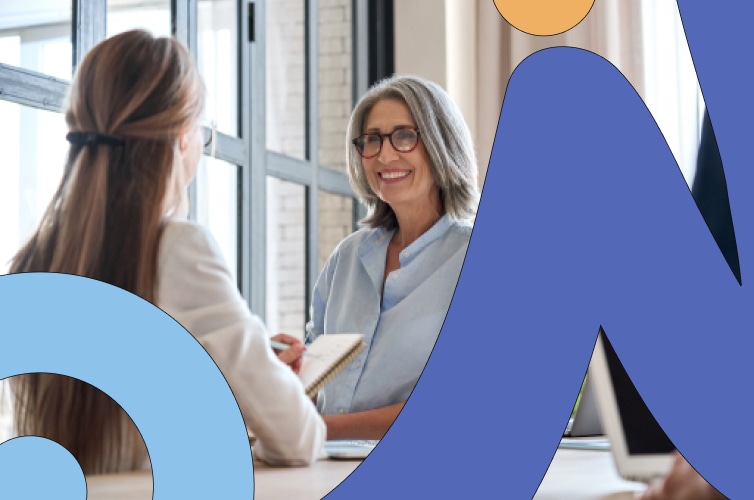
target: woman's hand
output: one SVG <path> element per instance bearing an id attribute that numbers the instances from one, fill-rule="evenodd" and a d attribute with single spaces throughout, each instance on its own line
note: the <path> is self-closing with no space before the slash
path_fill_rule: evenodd
<path id="1" fill-rule="evenodd" d="M 290 347 L 282 351 L 272 348 L 280 360 L 287 365 L 297 374 L 300 372 L 303 360 L 303 353 L 306 349 L 302 341 L 295 337 L 283 333 L 279 333 L 271 338 L 272 340 L 289 345 Z"/>
<path id="2" fill-rule="evenodd" d="M 671 469 L 665 478 L 652 483 L 640 498 L 644 500 L 725 500 L 724 496 L 707 483 L 677 451 L 675 455 Z"/>

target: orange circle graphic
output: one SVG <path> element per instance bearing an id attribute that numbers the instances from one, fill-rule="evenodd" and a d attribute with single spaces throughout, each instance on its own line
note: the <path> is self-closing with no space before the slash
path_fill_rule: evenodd
<path id="1" fill-rule="evenodd" d="M 495 6 L 499 12 L 509 24 L 523 32 L 534 35 L 553 35 L 565 32 L 579 24 L 589 12 L 595 0 L 494 0 Z"/>

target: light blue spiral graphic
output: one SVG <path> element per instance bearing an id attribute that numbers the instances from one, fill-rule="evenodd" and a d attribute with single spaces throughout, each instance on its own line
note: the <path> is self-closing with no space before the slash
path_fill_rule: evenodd
<path id="1" fill-rule="evenodd" d="M 31 273 L 0 277 L 0 379 L 29 372 L 48 372 L 71 376 L 98 387 L 124 408 L 139 429 L 147 446 L 152 465 L 155 499 L 220 498 L 253 498 L 253 473 L 251 453 L 245 426 L 233 394 L 218 368 L 200 344 L 179 324 L 159 309 L 138 297 L 113 286 L 90 279 L 60 274 Z M 37 482 L 62 481 L 61 474 L 76 476 L 68 481 L 80 482 L 81 469 L 75 472 L 68 462 L 52 475 L 53 465 L 43 466 L 52 460 L 63 464 L 59 458 L 49 458 L 55 445 L 40 445 L 38 441 L 26 438 L 8 441 L 0 445 L 0 459 L 4 464 L 33 458 L 41 465 L 34 469 Z M 72 486 L 62 494 L 22 497 L 33 498 L 84 499 Z M 16 470 L 0 467 L 0 482 L 5 483 Z"/>
<path id="2" fill-rule="evenodd" d="M 0 471 L 2 471 L 2 482 L 0 486 L 0 497 L 17 500 L 48 499 L 86 499 L 86 485 L 83 473 L 78 463 L 66 449 L 54 442 L 43 438 L 30 436 L 12 439 L 0 445 Z"/>

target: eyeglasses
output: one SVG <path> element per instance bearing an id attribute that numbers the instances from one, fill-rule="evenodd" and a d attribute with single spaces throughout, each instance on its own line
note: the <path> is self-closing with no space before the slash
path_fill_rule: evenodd
<path id="1" fill-rule="evenodd" d="M 387 134 L 369 133 L 356 138 L 352 142 L 356 148 L 357 152 L 365 159 L 373 158 L 379 154 L 381 150 L 384 138 L 388 138 L 393 148 L 397 151 L 405 153 L 412 151 L 418 144 L 419 133 L 418 129 L 405 127 L 395 129 L 392 133 Z"/>
<path id="2" fill-rule="evenodd" d="M 213 143 L 215 138 L 217 125 L 215 120 L 210 121 L 201 120 L 200 122 L 200 126 L 202 137 L 202 142 L 204 149 L 209 148 Z M 214 156 L 214 145 L 211 152 L 211 156 Z"/>

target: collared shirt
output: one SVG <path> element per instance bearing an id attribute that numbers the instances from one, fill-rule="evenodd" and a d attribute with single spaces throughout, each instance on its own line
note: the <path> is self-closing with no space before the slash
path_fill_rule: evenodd
<path id="1" fill-rule="evenodd" d="M 368 410 L 406 401 L 423 370 L 442 326 L 460 274 L 472 229 L 471 222 L 455 220 L 446 214 L 438 222 L 400 253 L 400 268 L 390 273 L 385 281 L 381 306 L 380 301 L 388 246 L 394 232 L 380 228 L 359 230 L 341 242 L 330 257 L 317 281 L 313 295 L 310 321 L 307 325 L 307 343 L 321 334 L 364 333 L 367 348 L 325 388 L 322 414 L 340 414 Z"/>

